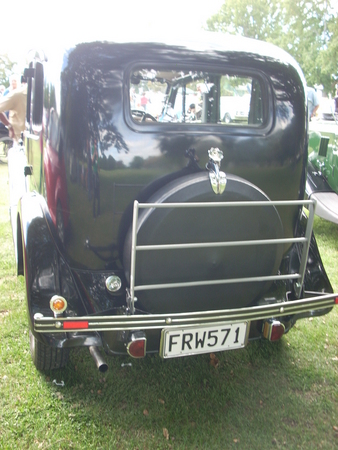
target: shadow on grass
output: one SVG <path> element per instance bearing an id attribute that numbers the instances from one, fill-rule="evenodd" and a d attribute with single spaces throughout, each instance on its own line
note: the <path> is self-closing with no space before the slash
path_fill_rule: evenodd
<path id="1" fill-rule="evenodd" d="M 159 357 L 147 357 L 142 360 L 133 360 L 122 358 L 107 358 L 110 369 L 106 374 L 99 374 L 87 350 L 83 349 L 73 351 L 68 369 L 41 376 L 46 383 L 51 383 L 51 389 L 61 394 L 62 401 L 72 405 L 74 412 L 73 421 L 83 421 L 86 416 L 96 419 L 104 428 L 113 423 L 120 436 L 134 436 L 139 440 L 141 434 L 160 437 L 164 428 L 168 429 L 173 442 L 182 445 L 201 445 L 209 435 L 209 448 L 223 448 L 225 441 L 232 445 L 239 437 L 243 445 L 248 444 L 254 435 L 270 436 L 272 440 L 286 403 L 290 404 L 289 394 L 293 387 L 288 384 L 289 371 L 294 368 L 289 360 L 292 355 L 285 339 L 273 344 L 266 341 L 259 341 L 251 343 L 243 350 L 220 353 L 216 355 L 219 361 L 216 369 L 210 362 L 210 355 L 162 361 Z M 296 418 L 286 416 L 285 424 L 291 424 L 298 420 L 296 412 Z M 65 387 L 61 388 L 52 383 L 54 379 L 65 382 Z M 121 367 L 121 362 L 132 362 L 132 366 Z"/>

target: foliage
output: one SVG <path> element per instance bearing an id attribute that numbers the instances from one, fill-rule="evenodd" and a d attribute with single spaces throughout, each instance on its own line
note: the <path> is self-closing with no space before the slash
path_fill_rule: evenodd
<path id="1" fill-rule="evenodd" d="M 236 34 L 273 43 L 289 52 L 298 62 L 302 68 L 309 85 L 322 84 L 327 92 L 333 93 L 338 77 L 338 69 L 337 54 L 338 40 L 337 9 L 334 11 L 332 0 L 253 0 L 249 2 L 245 0 L 226 0 L 218 13 L 212 16 L 207 22 L 207 28 L 211 31 L 218 31 Z"/>
<path id="2" fill-rule="evenodd" d="M 328 30 L 330 34 L 330 39 L 329 43 L 325 49 L 320 53 L 319 58 L 319 62 L 322 69 L 322 74 L 324 74 L 328 77 L 331 77 L 331 74 L 334 74 L 333 78 L 336 83 L 338 82 L 338 22 L 337 18 L 331 20 L 328 24 Z"/>
<path id="3" fill-rule="evenodd" d="M 10 59 L 7 54 L 0 54 L 0 85 L 4 85 L 6 87 L 10 86 L 9 85 L 9 77 L 13 71 L 13 69 L 16 63 L 10 60 Z"/>

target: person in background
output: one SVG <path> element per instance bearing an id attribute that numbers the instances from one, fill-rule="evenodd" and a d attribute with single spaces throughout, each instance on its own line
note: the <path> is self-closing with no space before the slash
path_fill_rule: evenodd
<path id="1" fill-rule="evenodd" d="M 8 88 L 4 90 L 3 95 L 4 96 L 8 95 L 11 91 L 15 89 L 19 86 L 20 86 L 20 79 L 19 75 L 15 74 L 12 74 L 9 79 L 9 82 L 10 84 Z"/>
<path id="2" fill-rule="evenodd" d="M 196 119 L 196 107 L 194 103 L 191 103 L 187 111 L 188 116 L 187 119 L 188 122 L 197 120 Z"/>
<path id="3" fill-rule="evenodd" d="M 319 107 L 319 102 L 318 97 L 316 91 L 313 87 L 308 87 L 307 90 L 308 110 L 308 117 L 310 122 L 313 117 L 314 117 Z"/>
<path id="4" fill-rule="evenodd" d="M 9 133 L 9 137 L 17 141 L 21 138 L 21 133 L 25 128 L 26 102 L 27 104 L 27 87 L 26 82 L 19 87 L 12 88 L 7 95 L 3 95 L 0 99 L 0 120 L 8 129 Z M 9 110 L 9 116 L 7 119 L 5 112 Z"/>
<path id="5" fill-rule="evenodd" d="M 336 94 L 334 98 L 335 112 L 335 114 L 338 114 L 338 88 L 336 91 Z"/>
<path id="6" fill-rule="evenodd" d="M 9 79 L 9 87 L 7 88 L 3 85 L 3 90 L 1 90 L 1 96 L 6 96 L 13 90 L 17 88 L 18 84 L 19 76 L 16 74 L 12 74 Z M 8 131 L 7 133 L 6 127 L 0 117 L 1 122 L 0 123 L 0 131 L 3 136 L 4 133 L 7 137 Z M 8 121 L 9 115 L 9 111 L 6 111 L 5 114 Z"/>
<path id="7" fill-rule="evenodd" d="M 7 136 L 8 134 L 8 132 L 4 124 L 0 121 L 0 137 Z M 2 97 L 4 92 L 6 89 L 5 85 L 0 85 L 0 98 Z"/>
<path id="8" fill-rule="evenodd" d="M 147 109 L 148 99 L 145 93 L 146 92 L 143 92 L 141 97 L 140 104 L 141 102 L 141 107 L 145 112 Z"/>

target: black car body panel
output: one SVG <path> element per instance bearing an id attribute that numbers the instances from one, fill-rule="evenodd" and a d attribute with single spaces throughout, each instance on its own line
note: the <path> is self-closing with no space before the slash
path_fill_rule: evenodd
<path id="1" fill-rule="evenodd" d="M 147 353 L 159 351 L 166 358 L 165 333 L 172 347 L 181 336 L 188 351 L 174 356 L 188 355 L 190 334 L 169 334 L 180 325 L 197 333 L 195 327 L 200 326 L 209 337 L 210 350 L 217 338 L 210 326 L 235 322 L 234 341 L 243 333 L 241 347 L 250 339 L 261 337 L 264 324 L 280 322 L 287 332 L 298 318 L 327 313 L 335 303 L 335 296 L 322 264 L 312 230 L 313 213 L 309 218 L 302 213 L 307 169 L 307 111 L 304 78 L 297 64 L 289 55 L 273 46 L 248 40 L 233 40 L 211 35 L 206 42 L 168 43 L 82 43 L 58 55 L 50 54 L 47 62 L 36 57 L 27 73 L 30 94 L 25 141 L 30 192 L 20 196 L 13 229 L 19 243 L 17 247 L 18 273 L 25 274 L 30 327 L 34 340 L 50 347 L 103 346 L 107 354 L 127 353 L 131 342 L 147 341 Z M 221 106 L 233 92 L 239 92 L 250 106 L 248 116 L 236 123 L 223 120 Z M 59 314 L 50 308 L 50 301 L 55 295 L 66 299 L 66 309 Z"/>

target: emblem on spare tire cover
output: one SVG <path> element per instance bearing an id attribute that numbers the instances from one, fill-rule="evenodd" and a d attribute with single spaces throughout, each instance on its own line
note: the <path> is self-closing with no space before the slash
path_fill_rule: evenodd
<path id="1" fill-rule="evenodd" d="M 223 152 L 217 148 L 212 148 L 208 150 L 209 160 L 206 167 L 209 172 L 209 177 L 212 189 L 217 194 L 222 194 L 225 189 L 227 180 L 226 179 L 226 174 L 220 170 L 221 161 L 223 158 Z"/>

